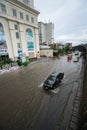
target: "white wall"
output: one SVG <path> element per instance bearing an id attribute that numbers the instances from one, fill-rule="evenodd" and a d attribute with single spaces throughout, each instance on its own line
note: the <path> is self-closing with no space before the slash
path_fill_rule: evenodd
<path id="1" fill-rule="evenodd" d="M 40 56 L 54 57 L 53 56 L 53 50 L 52 49 L 48 50 L 50 49 L 46 50 L 48 49 L 44 50 L 40 50 Z"/>

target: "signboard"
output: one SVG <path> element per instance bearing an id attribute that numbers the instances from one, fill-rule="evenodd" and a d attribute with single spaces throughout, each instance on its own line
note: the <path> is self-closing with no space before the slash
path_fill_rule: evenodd
<path id="1" fill-rule="evenodd" d="M 0 49 L 0 55 L 8 55 L 8 53 L 7 49 Z"/>
<path id="2" fill-rule="evenodd" d="M 18 56 L 19 60 L 23 63 L 26 62 L 26 56 L 25 58 L 22 54 L 22 49 L 20 47 L 18 50 Z"/>
<path id="3" fill-rule="evenodd" d="M 26 62 L 26 58 L 24 57 L 22 57 L 22 63 Z"/>
<path id="4" fill-rule="evenodd" d="M 22 49 L 18 49 L 18 57 L 20 57 L 21 59 L 22 55 Z"/>

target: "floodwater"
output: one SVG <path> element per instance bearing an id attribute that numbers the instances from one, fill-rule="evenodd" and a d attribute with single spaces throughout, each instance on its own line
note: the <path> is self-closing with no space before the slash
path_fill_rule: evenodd
<path id="1" fill-rule="evenodd" d="M 59 127 L 61 130 L 61 125 L 64 125 L 62 130 L 64 130 L 64 126 L 66 129 L 66 124 L 68 123 L 70 118 L 70 114 L 67 112 L 72 113 L 73 101 L 74 98 L 78 87 L 81 82 L 82 74 L 82 59 L 80 59 L 78 63 L 77 61 L 76 63 L 72 61 L 68 62 L 66 56 L 63 57 L 58 58 L 60 59 L 47 59 L 39 61 L 36 63 L 31 63 L 28 67 L 24 67 L 16 71 L 11 72 L 6 74 L 0 75 L 0 130 L 55 130 Z M 47 76 L 53 71 L 64 72 L 65 74 L 64 78 L 60 84 L 57 88 L 53 90 L 45 91 L 43 88 L 43 83 Z M 66 118 L 66 113 L 67 115 L 67 121 Z M 61 123 L 64 122 L 64 124 Z"/>

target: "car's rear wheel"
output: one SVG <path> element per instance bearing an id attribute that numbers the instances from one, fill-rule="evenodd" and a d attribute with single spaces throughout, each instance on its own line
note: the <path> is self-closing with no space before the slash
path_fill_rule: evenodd
<path id="1" fill-rule="evenodd" d="M 44 86 L 44 89 L 47 90 L 49 88 L 46 86 Z"/>

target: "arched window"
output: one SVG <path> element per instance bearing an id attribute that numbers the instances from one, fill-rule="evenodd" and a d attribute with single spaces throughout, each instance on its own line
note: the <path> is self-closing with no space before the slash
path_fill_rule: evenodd
<path id="1" fill-rule="evenodd" d="M 27 30 L 26 28 L 27 40 L 27 45 L 28 51 L 33 51 L 34 49 L 34 39 L 32 30 L 29 28 Z"/>

